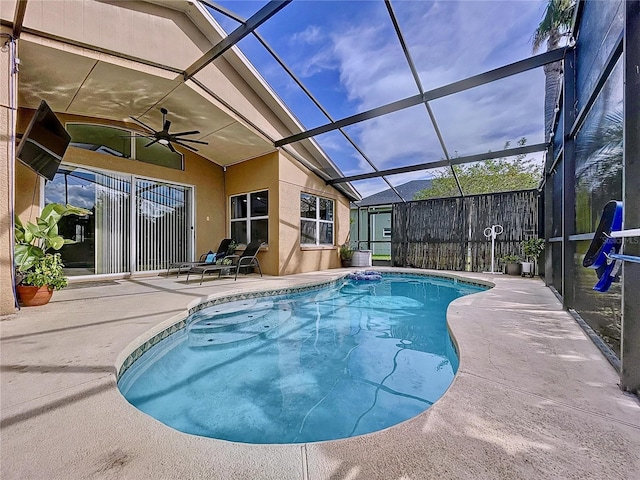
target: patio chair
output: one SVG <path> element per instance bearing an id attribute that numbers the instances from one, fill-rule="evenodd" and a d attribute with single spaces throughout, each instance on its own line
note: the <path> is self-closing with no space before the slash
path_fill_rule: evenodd
<path id="1" fill-rule="evenodd" d="M 167 276 L 169 276 L 170 270 L 173 268 L 178 268 L 177 277 L 182 273 L 182 268 L 189 269 L 196 266 L 215 265 L 216 260 L 223 258 L 227 255 L 228 250 L 233 240 L 229 238 L 225 238 L 220 243 L 219 247 L 215 253 L 210 250 L 210 251 L 201 255 L 198 261 L 188 261 L 169 263 L 167 270 Z"/>
<path id="2" fill-rule="evenodd" d="M 200 286 L 202 283 L 204 274 L 216 271 L 218 271 L 218 277 L 219 279 L 224 269 L 235 269 L 235 276 L 234 280 L 237 280 L 238 273 L 241 267 L 257 266 L 261 277 L 263 276 L 257 255 L 263 242 L 259 241 L 254 242 L 250 242 L 246 247 L 244 251 L 241 255 L 231 255 L 224 257 L 233 261 L 232 265 L 202 265 L 191 267 L 187 273 L 186 283 L 188 283 L 189 275 L 193 273 L 201 273 Z"/>

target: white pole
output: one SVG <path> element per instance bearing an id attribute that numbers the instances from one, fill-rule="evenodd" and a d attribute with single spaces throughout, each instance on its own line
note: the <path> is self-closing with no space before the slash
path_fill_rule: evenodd
<path id="1" fill-rule="evenodd" d="M 492 230 L 491 241 L 491 273 L 494 273 L 494 262 L 495 254 L 494 256 L 495 250 L 495 234 Z"/>
<path id="2" fill-rule="evenodd" d="M 496 236 L 503 233 L 503 227 L 500 225 L 493 225 L 484 229 L 484 234 L 487 239 L 491 238 L 491 271 L 486 273 L 495 273 L 495 242 Z"/>

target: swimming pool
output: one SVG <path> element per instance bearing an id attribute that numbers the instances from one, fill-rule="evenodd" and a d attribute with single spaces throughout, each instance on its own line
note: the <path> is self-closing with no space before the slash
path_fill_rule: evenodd
<path id="1" fill-rule="evenodd" d="M 482 291 L 483 287 L 441 278 L 413 275 L 385 275 L 376 282 L 342 280 L 331 285 L 299 293 L 239 300 L 207 307 L 191 315 L 183 328 L 170 335 L 142 355 L 119 379 L 118 386 L 127 400 L 139 409 L 175 429 L 192 434 L 246 443 L 299 443 L 344 438 L 380 430 L 409 419 L 428 408 L 447 390 L 457 370 L 458 358 L 448 333 L 445 315 L 449 302 L 461 296 Z"/>

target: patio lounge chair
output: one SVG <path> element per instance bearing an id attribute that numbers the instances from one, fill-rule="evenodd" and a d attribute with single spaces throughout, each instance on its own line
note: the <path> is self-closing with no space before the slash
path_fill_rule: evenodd
<path id="1" fill-rule="evenodd" d="M 232 255 L 226 256 L 227 259 L 231 259 L 233 263 L 230 265 L 206 265 L 194 266 L 188 271 L 187 276 L 186 283 L 188 283 L 189 275 L 193 273 L 200 273 L 201 275 L 200 286 L 202 283 L 204 274 L 216 271 L 218 271 L 218 279 L 224 269 L 235 269 L 235 276 L 234 280 L 237 280 L 238 273 L 241 267 L 249 267 L 254 265 L 258 267 L 261 277 L 263 276 L 259 262 L 257 258 L 258 253 L 262 244 L 261 240 L 255 242 L 250 242 L 246 247 L 244 251 L 241 255 Z"/>
<path id="2" fill-rule="evenodd" d="M 169 276 L 170 270 L 173 268 L 178 268 L 177 277 L 182 273 L 183 269 L 189 269 L 195 266 L 215 265 L 215 261 L 228 255 L 226 254 L 233 240 L 229 238 L 225 238 L 221 242 L 216 252 L 210 251 L 201 255 L 198 261 L 189 261 L 169 263 L 167 270 L 167 276 Z"/>

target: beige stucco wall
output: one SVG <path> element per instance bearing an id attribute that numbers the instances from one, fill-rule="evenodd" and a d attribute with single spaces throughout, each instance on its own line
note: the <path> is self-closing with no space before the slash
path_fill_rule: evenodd
<path id="1" fill-rule="evenodd" d="M 226 195 L 225 206 L 229 210 L 229 196 L 263 190 L 269 190 L 269 204 L 268 208 L 269 222 L 269 236 L 268 247 L 263 249 L 258 256 L 263 273 L 273 275 L 279 275 L 279 249 L 280 242 L 277 218 L 279 217 L 278 165 L 278 153 L 274 152 L 251 160 L 227 167 L 225 178 Z M 229 234 L 229 224 L 226 230 Z"/>
<path id="2" fill-rule="evenodd" d="M 194 186 L 195 203 L 195 252 L 196 256 L 211 249 L 215 251 L 221 239 L 225 237 L 226 213 L 224 195 L 224 180 L 222 168 L 203 158 L 187 151 L 184 158 L 185 171 L 181 171 L 77 148 L 69 147 L 62 161 L 70 164 L 94 167 L 154 179 Z M 32 171 L 17 161 L 16 166 L 16 211 L 22 220 L 33 220 L 39 213 L 40 198 L 39 179 Z M 62 122 L 81 121 L 90 123 L 115 124 L 99 120 L 61 114 L 56 114 Z M 18 131 L 23 131 L 34 111 L 20 110 Z"/>
<path id="3" fill-rule="evenodd" d="M 29 0 L 25 13 L 24 24 L 25 26 L 82 44 L 94 46 L 114 52 L 120 52 L 133 58 L 143 58 L 155 63 L 168 65 L 182 70 L 186 68 L 211 47 L 213 41 L 219 41 L 219 37 L 208 40 L 182 12 L 151 3 L 131 1 L 117 2 L 107 2 L 88 0 Z M 149 39 L 153 39 L 150 46 Z"/>
<path id="4" fill-rule="evenodd" d="M 10 58 L 10 49 L 4 48 L 0 53 L 0 72 L 2 72 L 2 81 L 0 81 L 0 315 L 9 314 L 15 311 L 13 294 L 12 265 L 13 232 L 11 230 L 11 213 L 10 206 L 12 202 L 11 188 L 12 176 L 12 155 L 11 144 L 13 129 L 13 123 L 11 119 L 9 87 L 9 79 L 5 79 L 9 70 Z M 0 32 L 6 35 L 10 32 L 9 28 L 1 27 Z M 2 44 L 6 37 L 2 36 Z"/>
<path id="5" fill-rule="evenodd" d="M 345 242 L 349 231 L 349 201 L 333 187 L 327 186 L 323 180 L 309 172 L 306 168 L 299 163 L 290 159 L 284 155 L 279 155 L 279 176 L 280 216 L 278 228 L 279 232 L 279 271 L 280 275 L 321 270 L 341 267 L 337 246 L 327 247 L 301 248 L 299 239 L 300 231 L 300 193 L 303 192 L 335 200 L 334 239 L 335 244 L 339 245 Z"/>
<path id="6" fill-rule="evenodd" d="M 345 197 L 299 163 L 278 152 L 275 152 L 252 160 L 228 167 L 226 174 L 226 183 L 227 209 L 229 196 L 263 190 L 269 190 L 269 246 L 258 257 L 264 273 L 275 275 L 285 275 L 341 267 L 337 247 L 301 248 L 299 239 L 300 231 L 300 193 L 304 192 L 335 200 L 335 235 L 336 245 L 343 243 L 347 237 L 349 229 L 349 202 Z"/>

